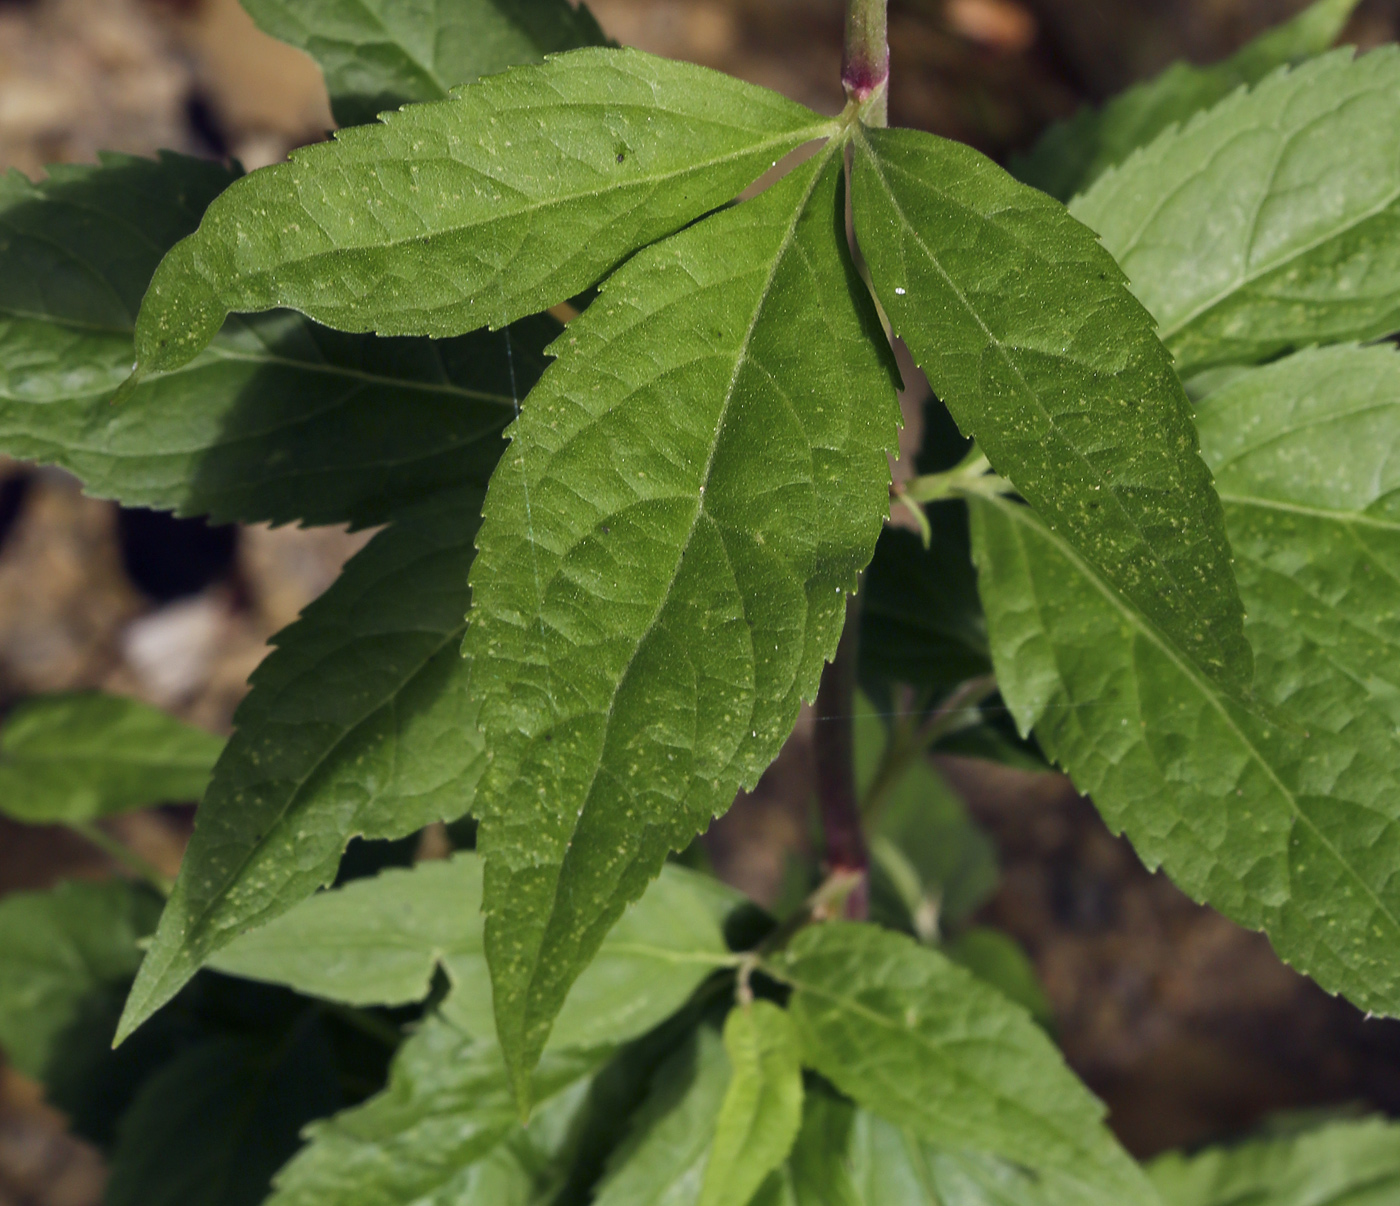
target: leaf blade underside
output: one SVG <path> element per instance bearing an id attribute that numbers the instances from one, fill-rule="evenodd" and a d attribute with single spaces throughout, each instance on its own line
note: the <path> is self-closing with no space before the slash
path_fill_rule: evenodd
<path id="1" fill-rule="evenodd" d="M 478 844 L 486 859 L 487 940 L 501 1040 L 514 1067 L 529 1068 L 570 983 L 627 901 L 636 898 L 670 849 L 682 847 L 770 764 L 838 641 L 848 592 L 871 551 L 888 505 L 885 448 L 893 446 L 897 421 L 890 363 L 845 247 L 838 157 L 828 150 L 756 198 L 707 220 L 630 261 L 556 347 L 560 356 L 531 396 L 488 495 L 473 580 L 474 606 L 466 642 L 491 757 Z"/>

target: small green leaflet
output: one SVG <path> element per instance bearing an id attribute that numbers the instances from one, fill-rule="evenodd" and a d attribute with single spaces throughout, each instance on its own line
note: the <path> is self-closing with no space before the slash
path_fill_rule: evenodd
<path id="1" fill-rule="evenodd" d="M 732 1073 L 717 1119 L 714 1138 L 697 1206 L 742 1206 L 750 1201 L 769 1173 L 786 1159 L 801 1125 L 803 1092 L 800 1051 L 789 1014 L 769 1001 L 760 1000 L 734 1007 L 727 1016 L 722 1037 Z"/>
<path id="2" fill-rule="evenodd" d="M 433 1201 L 459 1206 L 525 1206 L 536 1199 L 528 1191 L 540 1164 L 546 1163 L 550 1152 L 538 1150 L 541 1133 L 557 1130 L 552 1113 L 558 1107 L 571 1115 L 587 1078 L 606 1059 L 606 1052 L 548 1054 L 535 1074 L 534 1095 L 540 1107 L 529 1129 L 517 1121 L 514 1093 L 496 1042 L 470 1038 L 442 1019 L 433 1016 L 399 1051 L 391 1068 L 389 1087 L 366 1103 L 307 1128 L 308 1145 L 277 1176 L 267 1206 L 416 1206 Z"/>
<path id="3" fill-rule="evenodd" d="M 260 1206 L 266 1200 L 271 1176 L 299 1146 L 301 1129 L 308 1121 L 333 1111 L 341 1103 L 332 1053 L 324 1035 L 313 1025 L 301 1025 L 283 1038 L 224 1036 L 207 1040 L 169 1062 L 144 1084 L 119 1125 L 104 1202 L 108 1206 Z"/>
<path id="4" fill-rule="evenodd" d="M 789 1008 L 801 1043 L 803 1059 L 866 1109 L 904 1125 L 924 1140 L 945 1147 L 1004 1157 L 1035 1171 L 1044 1170 L 1079 1185 L 1086 1201 L 1151 1203 L 1155 1197 L 1144 1177 L 1102 1124 L 1104 1108 L 1064 1065 L 1060 1054 L 1024 1011 L 938 953 L 896 933 L 863 924 L 831 923 L 808 928 L 766 966 L 794 989 Z"/>
<path id="5" fill-rule="evenodd" d="M 488 493 L 472 578 L 474 607 L 466 639 L 490 762 L 480 800 L 487 940 L 498 1027 L 509 1062 L 523 1075 L 539 1052 L 570 984 L 628 901 L 637 898 L 671 849 L 682 848 L 770 765 L 838 642 L 846 603 L 888 511 L 886 448 L 895 447 L 898 415 L 888 348 L 845 246 L 840 156 L 830 147 L 751 201 L 724 211 L 631 259 L 554 347 L 559 356 L 532 393 Z"/>
<path id="6" fill-rule="evenodd" d="M 1187 399 L 1147 315 L 1128 293 L 1122 274 L 1092 236 L 1045 195 L 1020 184 L 968 147 L 912 130 L 866 130 L 856 145 L 852 198 L 855 226 L 885 312 L 959 426 L 1057 531 L 1223 682 L 1248 683 L 1251 663 L 1220 510 L 1198 452 Z"/>
<path id="7" fill-rule="evenodd" d="M 43 1078 L 56 1042 L 78 1017 L 85 998 L 105 986 L 124 984 L 135 972 L 141 956 L 136 943 L 154 928 L 160 908 L 158 899 L 142 887 L 116 879 L 100 883 L 66 882 L 46 892 L 12 893 L 0 901 L 0 1045 L 9 1063 L 33 1079 Z"/>
<path id="8" fill-rule="evenodd" d="M 1147 1169 L 1167 1206 L 1289 1206 L 1389 1206 L 1400 1194 L 1400 1125 L 1379 1118 L 1330 1123 L 1297 1135 L 1243 1142 L 1237 1146 L 1209 1148 L 1190 1157 L 1174 1153 L 1158 1158 Z"/>
<path id="9" fill-rule="evenodd" d="M 704 1025 L 657 1069 L 649 1096 L 632 1119 L 630 1134 L 609 1159 L 607 1170 L 592 1200 L 594 1206 L 697 1206 L 721 1112 L 731 1079 L 730 1067 L 719 1033 Z"/>
<path id="10" fill-rule="evenodd" d="M 225 743 L 221 738 L 183 724 L 162 711 L 132 699 L 95 693 L 42 696 L 19 705 L 0 726 L 0 814 L 31 824 L 78 822 L 162 803 L 197 801 L 203 794 L 212 769 Z"/>
<path id="11" fill-rule="evenodd" d="M 228 313 L 291 307 L 340 330 L 443 337 L 501 325 L 565 300 L 602 278 L 630 253 L 734 198 L 775 161 L 802 143 L 835 133 L 835 123 L 770 92 L 703 68 L 620 49 L 582 49 L 471 84 L 446 101 L 407 107 L 379 124 L 342 131 L 334 142 L 303 149 L 291 161 L 253 173 L 211 204 L 197 234 L 177 246 L 158 268 L 137 323 L 138 371 L 171 370 L 188 362 L 212 339 Z"/>
<path id="12" fill-rule="evenodd" d="M 1239 87 L 1258 83 L 1274 70 L 1324 52 L 1336 41 L 1358 0 L 1319 0 L 1288 21 L 1271 29 L 1222 62 L 1204 68 L 1177 61 L 1154 79 L 1121 93 L 1098 110 L 1086 108 L 1067 121 L 1051 126 L 1028 155 L 1012 157 L 1009 170 L 1020 179 L 1065 202 L 1090 186 L 1097 178 L 1168 128 L 1183 122 L 1229 95 Z"/>
<path id="13" fill-rule="evenodd" d="M 178 372 L 147 378 L 117 407 L 111 399 L 132 368 L 135 319 L 142 295 L 164 251 L 196 228 L 203 209 L 235 176 L 208 162 L 167 154 L 157 161 L 105 155 L 100 167 L 56 167 L 44 182 L 33 185 L 16 172 L 0 179 L 0 447 L 9 455 L 61 466 L 80 476 L 89 494 L 223 520 L 373 524 L 439 490 L 486 482 L 503 446 L 499 434 L 545 365 L 544 348 L 562 328 L 547 316 L 527 319 L 500 332 L 440 341 L 344 336 L 286 312 L 231 321 L 203 354 Z"/>
<path id="14" fill-rule="evenodd" d="M 379 112 L 411 102 L 445 99 L 451 88 L 521 63 L 538 62 L 548 53 L 605 43 L 606 39 L 586 6 L 573 7 L 567 0 L 380 0 L 316 0 L 312 3 L 283 0 L 243 0 L 243 5 L 264 31 L 309 53 L 322 68 L 336 121 L 342 126 L 372 121 Z"/>
<path id="15" fill-rule="evenodd" d="M 1394 699 L 1395 645 L 1382 635 L 1394 622 L 1393 585 L 1374 578 L 1375 590 L 1359 592 L 1357 618 L 1306 596 L 1315 556 L 1324 581 L 1329 568 L 1325 549 L 1305 530 L 1301 540 L 1273 545 L 1266 574 L 1243 550 L 1238 565 L 1258 661 L 1254 695 L 1273 707 L 1276 725 L 1221 693 L 1196 666 L 1026 508 L 1007 501 L 972 502 L 974 546 L 1002 694 L 1024 732 L 1033 725 L 1041 745 L 1093 800 L 1113 830 L 1126 833 L 1149 868 L 1164 865 L 1180 888 L 1246 926 L 1266 930 L 1278 954 L 1326 988 L 1378 1013 L 1400 1014 L 1400 897 L 1393 873 L 1400 836 L 1400 784 L 1396 777 Z M 1367 641 L 1369 685 L 1339 671 L 1330 651 L 1358 639 Z M 1292 611 L 1305 601 L 1313 613 L 1302 627 Z M 1336 552 L 1343 565 L 1357 553 L 1350 541 Z"/>
<path id="16" fill-rule="evenodd" d="M 435 967 L 442 966 L 455 988 L 442 1007 L 445 1016 L 471 1034 L 486 1038 L 495 1034 L 480 915 L 481 861 L 466 851 L 444 861 L 423 863 L 411 870 L 394 869 L 311 898 L 269 924 L 241 935 L 209 961 L 209 966 L 227 973 L 286 984 L 301 992 L 357 1005 L 403 1005 L 427 997 Z M 603 1046 L 628 1040 L 672 1014 L 711 972 L 734 961 L 723 939 L 722 920 L 743 899 L 711 878 L 670 865 L 606 936 L 597 956 L 573 986 L 550 1048 Z"/>
<path id="17" fill-rule="evenodd" d="M 1256 363 L 1309 344 L 1368 339 L 1400 328 L 1400 48 L 1389 45 L 1357 58 L 1346 48 L 1269 78 L 1249 92 L 1240 91 L 1179 130 L 1169 131 L 1100 181 L 1070 207 L 1072 214 L 1099 232 L 1153 317 L 1183 376 L 1223 363 Z"/>
<path id="18" fill-rule="evenodd" d="M 480 494 L 465 490 L 409 510 L 349 562 L 338 580 L 277 638 L 277 648 L 253 673 L 251 693 L 235 714 L 236 731 L 217 765 L 175 888 L 127 1006 L 118 1037 L 122 1039 L 187 982 L 208 955 L 243 931 L 281 914 L 334 878 L 342 851 L 352 836 L 401 837 L 437 819 L 453 819 L 469 811 L 483 762 L 475 704 L 466 693 L 470 667 L 459 655 Z"/>

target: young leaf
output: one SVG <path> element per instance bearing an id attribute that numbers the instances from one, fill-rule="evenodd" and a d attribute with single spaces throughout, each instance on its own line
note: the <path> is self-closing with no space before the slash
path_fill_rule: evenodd
<path id="1" fill-rule="evenodd" d="M 31 824 L 76 822 L 163 803 L 194 801 L 202 796 L 224 742 L 221 738 L 183 724 L 160 710 L 131 699 L 92 692 L 44 696 L 19 704 L 0 728 L 0 814 Z"/>
<path id="2" fill-rule="evenodd" d="M 1087 1200 L 1152 1202 L 1152 1189 L 1102 1124 L 1103 1107 L 1064 1066 L 1054 1046 L 1023 1011 L 941 955 L 901 935 L 867 925 L 832 923 L 809 928 L 771 962 L 773 973 L 794 987 L 789 1009 L 802 1046 L 803 1059 L 866 1109 L 892 1120 L 938 1146 L 1002 1156 L 1034 1170 L 1045 1170 L 1079 1183 Z"/>
<path id="3" fill-rule="evenodd" d="M 1173 1152 L 1154 1161 L 1147 1170 L 1167 1206 L 1233 1206 L 1244 1202 L 1259 1206 L 1383 1206 L 1400 1195 L 1400 1126 L 1379 1118 L 1358 1121 L 1335 1122 L 1295 1136 L 1249 1141 L 1233 1147 L 1211 1147 L 1190 1157 Z"/>
<path id="4" fill-rule="evenodd" d="M 1275 74 L 1250 92 L 1239 92 L 1184 127 L 1164 134 L 1076 200 L 1070 212 L 1097 231 L 1122 266 L 1185 375 L 1219 364 L 1260 362 L 1295 347 L 1383 336 L 1400 325 L 1400 50 L 1390 45 L 1354 59 L 1351 50 L 1340 50 L 1286 73 Z"/>
<path id="5" fill-rule="evenodd" d="M 748 1203 L 769 1174 L 785 1160 L 801 1125 L 803 1092 L 800 1051 L 788 1012 L 768 1001 L 760 1000 L 731 1009 L 725 1023 L 723 1039 L 732 1074 L 717 1119 L 714 1140 L 706 1167 L 698 1206 L 737 1206 Z"/>
<path id="6" fill-rule="evenodd" d="M 309 53 L 322 68 L 336 121 L 342 126 L 372 121 L 377 113 L 411 102 L 445 99 L 450 89 L 517 64 L 539 62 L 546 54 L 607 42 L 595 19 L 584 4 L 575 8 L 566 0 L 456 0 L 449 4 L 418 0 L 405 3 L 389 0 L 317 0 L 312 4 L 275 0 L 244 0 L 243 5 L 264 31 Z"/>
<path id="7" fill-rule="evenodd" d="M 1371 634 L 1395 622 L 1383 588 L 1360 589 L 1356 622 L 1306 595 L 1320 549 L 1310 530 L 1294 541 L 1280 524 L 1265 574 L 1244 553 L 1238 563 L 1259 664 L 1253 692 L 1274 709 L 1269 719 L 1227 697 L 1133 606 L 1027 509 L 1006 501 L 975 501 L 972 506 L 974 545 L 1001 689 L 1023 732 L 1033 726 L 1043 747 L 1091 797 L 1113 830 L 1125 832 L 1148 867 L 1164 865 L 1180 888 L 1248 927 L 1266 930 L 1278 954 L 1325 987 L 1377 1012 L 1400 1013 L 1400 895 L 1392 872 L 1400 833 L 1400 783 L 1396 776 L 1394 697 L 1394 645 Z M 1356 640 L 1367 642 L 1369 685 L 1337 670 L 1329 650 Z M 1349 542 L 1331 564 L 1347 566 L 1357 547 Z M 1295 611 L 1305 602 L 1312 612 L 1301 629 Z M 1317 575 L 1325 582 L 1333 552 L 1328 550 Z"/>
<path id="8" fill-rule="evenodd" d="M 302 1025 L 282 1040 L 227 1036 L 208 1040 L 175 1058 L 146 1082 L 119 1125 L 110 1180 L 103 1201 L 109 1206 L 262 1206 L 274 1171 L 297 1149 L 302 1125 L 333 1110 L 341 1103 L 336 1071 L 326 1039 L 314 1025 Z"/>
<path id="9" fill-rule="evenodd" d="M 499 326 L 565 300 L 608 274 L 625 256 L 730 200 L 788 150 L 834 132 L 836 124 L 774 94 L 709 70 L 629 50 L 582 49 L 471 84 L 446 101 L 408 107 L 375 126 L 355 128 L 246 178 L 210 206 L 198 232 L 167 255 L 152 281 L 136 326 L 139 370 L 171 370 L 188 362 L 210 341 L 229 312 L 291 307 L 340 330 L 442 336 Z"/>
<path id="10" fill-rule="evenodd" d="M 118 1037 L 123 1038 L 177 991 L 208 956 L 240 932 L 276 917 L 334 878 L 344 845 L 354 836 L 401 837 L 436 819 L 454 819 L 469 811 L 483 762 L 476 703 L 466 693 L 470 667 L 458 654 L 470 594 L 466 584 L 480 495 L 466 490 L 406 512 L 350 561 L 338 580 L 277 638 L 278 647 L 252 675 L 252 692 L 235 714 L 236 731 L 214 771 L 177 884 L 132 992 Z"/>
<path id="11" fill-rule="evenodd" d="M 15 172 L 0 181 L 0 447 L 10 455 L 62 466 L 80 476 L 89 494 L 218 520 L 373 524 L 439 490 L 486 481 L 503 447 L 499 434 L 544 367 L 543 349 L 562 328 L 549 317 L 530 318 L 501 332 L 441 341 L 343 336 L 287 312 L 230 322 L 203 355 L 178 372 L 146 379 L 117 407 L 110 401 L 131 370 L 136 309 L 159 259 L 178 239 L 194 230 L 207 203 L 235 177 L 204 161 L 167 154 L 157 161 L 107 155 L 99 167 L 56 167 L 49 179 L 33 185 Z"/>
<path id="12" fill-rule="evenodd" d="M 159 911 L 158 899 L 142 888 L 118 879 L 101 883 L 65 882 L 46 892 L 13 893 L 0 902 L 0 1044 L 10 1065 L 35 1079 L 44 1077 L 56 1041 L 77 1018 L 87 997 L 106 986 L 120 984 L 132 977 L 141 958 L 137 942 L 153 930 Z"/>
<path id="13" fill-rule="evenodd" d="M 1059 204 L 1015 181 L 972 149 L 913 130 L 866 130 L 856 148 L 852 196 L 856 228 L 877 290 L 893 325 L 959 425 L 1047 521 L 1218 678 L 1235 683 L 1248 682 L 1251 664 L 1219 505 L 1197 451 L 1188 402 L 1146 314 L 1128 293 L 1121 273 L 1089 232 L 1070 219 Z"/>
<path id="14" fill-rule="evenodd" d="M 402 1005 L 427 997 L 434 969 L 441 965 L 455 987 L 442 1008 L 444 1016 L 475 1036 L 488 1037 L 495 1033 L 481 924 L 481 862 L 474 853 L 459 853 L 450 860 L 425 863 L 411 870 L 394 869 L 315 896 L 265 926 L 239 936 L 209 961 L 211 967 L 231 974 L 286 984 L 301 992 L 358 1005 Z M 562 1022 L 552 1037 L 552 1048 L 602 1046 L 630 1039 L 673 1013 L 713 969 L 732 961 L 722 933 L 723 918 L 743 899 L 713 879 L 670 865 L 642 898 L 630 907 L 604 941 L 596 959 L 573 986 Z"/>
<path id="15" fill-rule="evenodd" d="M 839 639 L 847 593 L 870 555 L 888 505 L 886 448 L 894 446 L 898 417 L 887 349 L 845 248 L 839 155 L 828 149 L 750 202 L 725 210 L 628 262 L 557 346 L 561 354 L 532 394 L 488 494 L 473 575 L 474 607 L 466 641 L 490 757 L 478 846 L 486 856 L 486 933 L 499 1031 L 510 1062 L 523 1074 L 541 1048 L 569 986 L 628 901 L 637 898 L 670 849 L 682 848 L 775 758 Z"/>
<path id="16" fill-rule="evenodd" d="M 510 1196 L 520 1185 L 522 1148 L 528 1150 L 538 1123 L 523 1129 L 517 1121 L 514 1096 L 498 1046 L 491 1040 L 473 1040 L 440 1018 L 432 1018 L 397 1052 L 386 1090 L 368 1102 L 308 1128 L 306 1147 L 278 1174 L 267 1206 L 415 1206 L 427 1202 L 449 1202 L 456 1206 L 524 1206 L 531 1198 Z M 603 1062 L 606 1052 L 548 1055 L 535 1076 L 535 1096 L 546 1116 L 557 1103 L 571 1111 L 579 1084 Z"/>
<path id="17" fill-rule="evenodd" d="M 1177 61 L 1152 80 L 1129 89 L 1098 110 L 1084 108 L 1070 120 L 1053 125 L 1026 156 L 1013 156 L 1009 168 L 1019 179 L 1064 201 L 1089 187 L 1097 178 L 1171 126 L 1180 124 L 1244 86 L 1256 84 L 1279 67 L 1297 63 L 1328 50 L 1341 32 L 1358 0 L 1318 0 L 1290 20 L 1268 31 L 1225 60 L 1204 68 Z"/>
<path id="18" fill-rule="evenodd" d="M 730 1067 L 718 1033 L 704 1025 L 656 1071 L 649 1097 L 633 1119 L 631 1134 L 609 1159 L 606 1173 L 592 1200 L 595 1206 L 697 1206 L 720 1115 L 731 1079 Z"/>

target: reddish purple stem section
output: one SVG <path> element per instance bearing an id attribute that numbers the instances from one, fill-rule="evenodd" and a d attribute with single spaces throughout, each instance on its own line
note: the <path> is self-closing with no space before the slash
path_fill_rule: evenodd
<path id="1" fill-rule="evenodd" d="M 865 877 L 869 861 L 856 791 L 854 752 L 853 707 L 856 683 L 856 646 L 858 627 L 854 605 L 847 620 L 835 659 L 824 669 L 816 702 L 815 758 L 819 804 L 826 851 L 827 872 L 857 872 L 863 879 L 846 899 L 845 912 L 848 918 L 863 919 L 868 912 L 868 892 Z"/>

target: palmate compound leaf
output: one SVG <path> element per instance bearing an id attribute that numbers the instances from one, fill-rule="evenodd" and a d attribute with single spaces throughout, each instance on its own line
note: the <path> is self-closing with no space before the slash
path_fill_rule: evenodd
<path id="1" fill-rule="evenodd" d="M 301 992 L 355 1005 L 403 1005 L 427 997 L 435 968 L 441 966 L 454 987 L 442 1007 L 443 1015 L 471 1034 L 489 1038 L 494 1032 L 490 987 L 484 952 L 481 913 L 481 861 L 474 853 L 462 852 L 449 860 L 423 863 L 411 870 L 391 870 L 315 896 L 268 924 L 239 937 L 209 960 L 209 966 L 228 973 L 285 984 Z M 608 934 L 594 960 L 575 983 L 551 1039 L 550 1049 L 595 1047 L 629 1040 L 670 1016 L 714 969 L 734 963 L 721 930 L 725 916 L 744 899 L 712 878 L 669 865 L 641 899 L 633 904 Z"/>
<path id="2" fill-rule="evenodd" d="M 275 0 L 243 0 L 243 6 L 264 31 L 309 53 L 322 69 L 336 120 L 342 127 L 370 121 L 380 112 L 406 103 L 444 99 L 452 88 L 517 64 L 538 62 L 547 54 L 606 42 L 606 38 L 586 5 L 572 6 L 568 0 L 360 0 L 316 0 L 312 4 Z"/>
<path id="3" fill-rule="evenodd" d="M 1246 1141 L 1235 1146 L 1208 1148 L 1188 1157 L 1175 1152 L 1158 1158 L 1147 1169 L 1166 1206 L 1365 1206 L 1387 1206 L 1400 1196 L 1400 1127 L 1386 1119 L 1372 1119 L 1332 1122 L 1298 1134 Z"/>
<path id="4" fill-rule="evenodd" d="M 503 446 L 499 434 L 544 366 L 543 349 L 562 328 L 549 317 L 530 318 L 500 332 L 440 341 L 346 336 L 286 312 L 230 321 L 203 354 L 177 372 L 147 378 L 117 406 L 111 400 L 131 370 L 136 313 L 161 255 L 196 227 L 207 204 L 236 178 L 226 168 L 170 153 L 158 161 L 105 155 L 100 166 L 55 166 L 47 180 L 33 184 L 17 173 L 0 178 L 0 449 L 14 456 L 62 466 L 76 474 L 91 494 L 217 520 L 373 524 L 441 489 L 486 482 Z"/>
<path id="5" fill-rule="evenodd" d="M 1021 1009 L 941 955 L 904 936 L 869 925 L 833 923 L 808 928 L 765 966 L 794 989 L 789 1006 L 804 1060 L 863 1107 L 942 1147 L 1005 1158 L 1075 1187 L 1085 1202 L 1153 1202 L 1155 1195 L 1142 1174 L 1103 1125 L 1104 1108 L 1073 1075 L 1042 1030 Z"/>
<path id="6" fill-rule="evenodd" d="M 1249 92 L 1240 91 L 1178 130 L 1169 131 L 1110 173 L 1071 205 L 1071 213 L 1100 233 L 1152 315 L 1183 376 L 1218 364 L 1259 362 L 1310 344 L 1366 339 L 1400 329 L 1400 49 L 1389 45 L 1357 58 L 1346 48 L 1269 78 Z"/>
<path id="7" fill-rule="evenodd" d="M 224 743 L 221 738 L 183 724 L 162 711 L 135 700 L 93 692 L 44 696 L 24 702 L 7 716 L 0 730 L 0 814 L 32 825 L 77 822 L 157 804 L 199 800 Z"/>
<path id="8" fill-rule="evenodd" d="M 1189 659 L 1027 509 L 1006 501 L 973 501 L 974 544 L 1001 691 L 1023 731 L 1033 726 L 1043 748 L 1093 800 L 1113 830 L 1125 832 L 1148 867 L 1163 866 L 1182 889 L 1247 927 L 1266 930 L 1279 955 L 1322 985 L 1377 1013 L 1400 1014 L 1400 885 L 1394 873 L 1400 848 L 1400 782 L 1397 778 L 1395 685 L 1400 679 L 1395 617 L 1396 531 L 1383 514 L 1384 478 L 1366 483 L 1345 461 L 1346 449 L 1379 439 L 1375 428 L 1360 436 L 1347 425 L 1367 422 L 1366 404 L 1339 396 L 1331 424 L 1324 413 L 1333 401 L 1331 376 L 1317 379 L 1310 425 L 1307 400 L 1272 390 L 1251 400 L 1235 395 L 1204 445 L 1227 475 L 1231 458 L 1240 457 L 1236 487 L 1253 480 L 1248 500 L 1230 504 L 1228 513 L 1258 667 L 1253 692 L 1271 710 L 1267 718 L 1225 696 Z M 1313 505 L 1330 481 L 1355 482 L 1360 492 L 1334 511 Z M 1384 399 L 1390 446 L 1400 433 L 1393 395 Z M 1366 515 L 1364 499 L 1373 490 L 1382 515 Z M 1279 485 L 1301 504 L 1279 503 Z M 1300 423 L 1294 439 L 1279 438 L 1291 423 Z"/>
<path id="9" fill-rule="evenodd" d="M 540 1104 L 529 1127 L 520 1127 L 514 1095 L 498 1045 L 489 1038 L 475 1039 L 440 1017 L 430 1017 L 396 1054 L 386 1090 L 366 1103 L 307 1128 L 308 1145 L 277 1176 L 267 1206 L 419 1206 L 429 1202 L 466 1206 L 526 1206 L 549 1198 L 536 1194 L 539 1180 L 550 1181 L 550 1164 L 562 1143 L 561 1132 L 577 1110 L 588 1086 L 587 1078 L 607 1060 L 607 1049 L 548 1053 L 534 1075 L 534 1097 Z"/>
<path id="10" fill-rule="evenodd" d="M 840 154 L 830 147 L 756 198 L 708 219 L 629 261 L 555 347 L 560 355 L 531 396 L 487 496 L 473 577 L 474 607 L 466 641 L 490 761 L 480 803 L 487 937 L 499 1033 L 511 1064 L 523 1075 L 539 1052 L 570 984 L 628 901 L 637 898 L 671 849 L 682 848 L 774 759 L 840 636 L 846 597 L 870 554 L 888 506 L 886 448 L 894 446 L 897 421 L 892 361 L 845 244 Z"/>
<path id="11" fill-rule="evenodd" d="M 167 255 L 152 281 L 136 326 L 139 371 L 170 370 L 187 363 L 210 341 L 229 312 L 291 307 L 340 330 L 446 337 L 506 323 L 563 301 L 607 275 L 626 255 L 731 200 L 789 150 L 835 132 L 837 124 L 772 93 L 705 69 L 624 49 L 585 48 L 480 80 L 441 102 L 407 107 L 376 125 L 355 128 L 241 180 L 209 208 L 198 232 Z"/>
<path id="12" fill-rule="evenodd" d="M 1130 296 L 1121 272 L 1089 232 L 1046 196 L 1019 183 L 969 147 L 913 130 L 866 130 L 856 145 L 852 197 L 855 225 L 876 289 L 890 320 L 959 426 L 1057 531 L 1223 683 L 1248 683 L 1251 661 L 1220 508 L 1198 450 L 1187 399 L 1146 313 Z"/>
<path id="13" fill-rule="evenodd" d="M 1318 0 L 1290 20 L 1262 34 L 1229 58 L 1204 68 L 1177 61 L 1153 79 L 1125 91 L 1099 109 L 1085 108 L 1069 120 L 1051 126 L 1027 155 L 1013 156 L 1008 169 L 1020 179 L 1063 201 L 1086 189 L 1106 171 L 1171 127 L 1222 100 L 1241 86 L 1256 84 L 1276 69 L 1325 52 L 1340 34 L 1358 0 Z"/>
<path id="14" fill-rule="evenodd" d="M 118 1033 L 119 1042 L 177 991 L 212 952 L 247 929 L 275 918 L 334 878 L 343 849 L 352 836 L 399 838 L 434 820 L 458 818 L 469 810 L 483 763 L 476 702 L 468 696 L 469 666 L 458 653 L 470 597 L 466 582 L 481 495 L 471 490 L 444 496 L 405 512 L 349 562 L 339 579 L 277 638 L 277 647 L 252 675 L 252 692 L 234 715 L 236 731 L 217 765 L 175 887 L 127 1004 Z"/>

